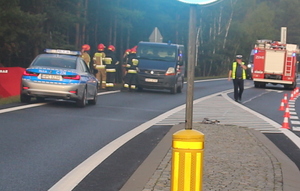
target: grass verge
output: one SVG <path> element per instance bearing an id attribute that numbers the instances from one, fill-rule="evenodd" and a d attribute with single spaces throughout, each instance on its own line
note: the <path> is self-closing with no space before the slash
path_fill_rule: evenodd
<path id="1" fill-rule="evenodd" d="M 0 105 L 2 105 L 12 103 L 20 102 L 20 96 L 19 95 L 17 96 L 12 96 L 5 98 L 1 98 L 0 96 Z"/>

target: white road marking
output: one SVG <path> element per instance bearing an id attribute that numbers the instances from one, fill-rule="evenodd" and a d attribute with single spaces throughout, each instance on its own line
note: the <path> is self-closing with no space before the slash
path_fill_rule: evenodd
<path id="1" fill-rule="evenodd" d="M 115 151 L 124 144 L 142 132 L 146 130 L 160 121 L 177 112 L 185 108 L 185 104 L 184 104 L 169 111 L 151 120 L 146 122 L 116 139 L 105 146 L 80 164 L 66 175 L 52 187 L 48 191 L 66 191 L 71 190 L 77 186 L 90 172 L 104 161 L 108 157 Z M 300 148 L 300 138 L 290 131 L 286 129 L 282 129 L 281 125 L 262 115 L 240 104 L 235 103 L 233 100 L 228 97 L 227 93 L 231 91 L 224 92 L 220 92 L 198 99 L 193 102 L 196 103 L 203 101 L 209 98 L 217 95 L 221 93 L 225 98 L 247 111 L 253 114 L 267 122 L 271 125 L 284 133 L 288 137 Z M 0 110 L 0 114 L 13 111 L 45 105 L 47 103 L 39 103 L 37 104 L 33 104 Z M 101 95 L 119 92 L 120 91 L 110 91 L 106 92 L 99 93 L 96 95 Z M 225 80 L 223 79 L 206 80 L 194 81 L 197 82 L 213 81 L 220 80 Z M 300 131 L 300 127 L 294 127 L 292 128 Z M 246 101 L 248 102 L 253 99 Z M 270 132 L 269 130 L 265 132 Z"/>
<path id="2" fill-rule="evenodd" d="M 291 117 L 290 115 L 290 119 L 300 120 L 299 119 L 299 117 L 297 116 L 292 115 Z"/>
<path id="3" fill-rule="evenodd" d="M 300 131 L 300 127 L 293 127 L 293 129 L 292 127 L 293 131 Z"/>
<path id="4" fill-rule="evenodd" d="M 185 108 L 185 104 L 173 109 L 151 120 L 146 122 L 123 135 L 108 144 L 87 159 L 80 164 L 66 175 L 53 186 L 48 191 L 70 191 L 76 187 L 91 171 L 99 165 L 115 151 L 127 142 L 139 134 L 156 124 L 160 121 L 181 110 Z M 223 92 L 219 92 L 199 99 L 194 101 L 194 103 L 198 103 L 221 93 Z"/>
<path id="5" fill-rule="evenodd" d="M 300 121 L 291 120 L 291 124 L 296 125 L 300 125 Z"/>
<path id="6" fill-rule="evenodd" d="M 270 93 L 268 92 L 264 92 L 254 97 L 252 97 L 252 98 L 247 100 L 243 102 L 243 104 L 251 101 L 255 99 L 264 95 L 265 94 Z"/>
<path id="7" fill-rule="evenodd" d="M 37 104 L 32 104 L 21 106 L 14 107 L 5 109 L 1 109 L 0 112 L 0 114 L 14 111 L 19 110 L 30 108 L 41 106 L 46 104 L 48 103 L 35 103 Z"/>
<path id="8" fill-rule="evenodd" d="M 240 107 L 249 112 L 253 114 L 267 122 L 274 127 L 279 129 L 280 130 L 293 142 L 294 142 L 297 147 L 300 148 L 300 137 L 299 137 L 292 132 L 290 130 L 281 128 L 281 125 L 274 121 L 266 117 L 261 114 L 246 107 L 242 105 L 239 105 Z M 226 99 L 236 104 L 227 94 L 222 94 Z"/>
<path id="9" fill-rule="evenodd" d="M 10 108 L 4 109 L 0 109 L 0 114 L 14 111 L 25 109 L 36 107 L 48 104 L 46 103 L 34 103 L 36 104 L 31 104 L 20 106 L 18 106 Z M 114 93 L 121 92 L 118 90 L 116 91 L 111 91 L 98 93 L 97 95 L 102 95 Z"/>

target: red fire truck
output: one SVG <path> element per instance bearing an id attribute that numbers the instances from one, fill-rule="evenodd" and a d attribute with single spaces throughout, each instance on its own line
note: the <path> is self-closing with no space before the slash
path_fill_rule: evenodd
<path id="1" fill-rule="evenodd" d="M 279 84 L 283 84 L 285 89 L 294 89 L 297 84 L 297 67 L 298 69 L 297 54 L 299 53 L 299 49 L 298 45 L 294 44 L 284 44 L 280 42 L 276 41 L 268 40 L 258 40 L 255 46 L 253 53 L 253 65 L 252 76 L 254 83 L 255 87 L 259 87 L 264 88 L 268 83 L 276 85 Z"/>

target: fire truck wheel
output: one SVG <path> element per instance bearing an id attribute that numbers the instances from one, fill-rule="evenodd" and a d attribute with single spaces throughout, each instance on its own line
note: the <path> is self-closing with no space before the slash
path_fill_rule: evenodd
<path id="1" fill-rule="evenodd" d="M 265 88 L 266 87 L 266 83 L 256 82 L 254 82 L 255 89 L 256 88 Z"/>

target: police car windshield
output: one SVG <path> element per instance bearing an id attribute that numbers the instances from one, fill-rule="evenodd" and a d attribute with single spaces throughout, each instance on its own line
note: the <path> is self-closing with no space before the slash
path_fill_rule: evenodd
<path id="1" fill-rule="evenodd" d="M 44 54 L 37 57 L 37 58 L 32 65 L 33 66 L 51 67 L 61 68 L 72 69 L 76 69 L 76 56 L 57 55 L 49 54 Z"/>
<path id="2" fill-rule="evenodd" d="M 137 54 L 137 58 L 143 59 L 156 60 L 173 62 L 176 61 L 176 47 L 172 46 L 164 45 L 166 46 L 152 46 L 154 45 L 147 46 L 143 45 L 141 46 L 139 45 Z"/>

